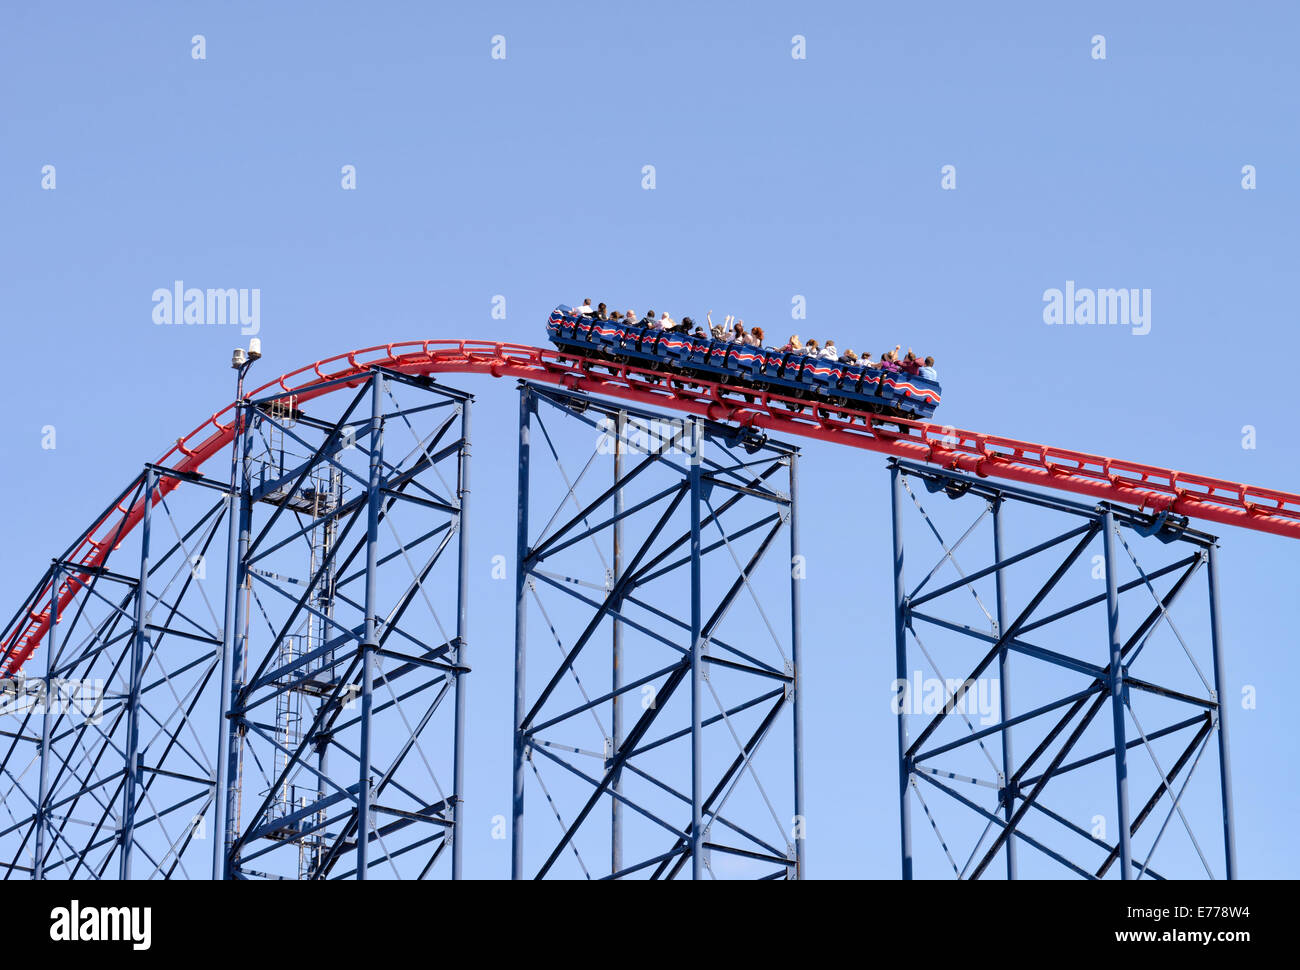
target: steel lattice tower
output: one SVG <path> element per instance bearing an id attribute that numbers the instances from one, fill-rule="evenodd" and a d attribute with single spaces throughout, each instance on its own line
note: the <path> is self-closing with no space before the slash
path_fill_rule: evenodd
<path id="1" fill-rule="evenodd" d="M 796 522 L 797 450 L 751 431 L 605 402 L 524 382 L 521 386 L 517 584 L 513 876 L 600 876 L 800 878 L 804 869 L 799 664 L 799 588 L 802 574 Z"/>
<path id="2" fill-rule="evenodd" d="M 903 877 L 948 871 L 960 878 L 1076 875 L 1088 878 L 1236 877 L 1215 537 L 1191 529 L 1178 517 L 1146 515 L 1106 503 L 1093 506 L 894 459 L 891 464 L 895 592 L 896 695 Z M 904 575 L 904 549 L 910 521 L 933 538 L 914 540 L 925 574 Z M 913 828 L 918 808 L 938 839 L 916 870 Z M 1179 873 L 1166 869 L 1157 850 L 1178 841 L 1198 863 Z M 1031 541 L 1011 552 L 1004 541 L 1009 519 Z"/>
<path id="3" fill-rule="evenodd" d="M 465 573 L 469 472 L 469 394 L 379 367 L 339 384 L 342 411 L 328 416 L 325 398 L 304 411 L 289 392 L 244 402 L 239 411 L 231 485 L 149 464 L 101 516 L 138 514 L 139 526 L 109 538 L 109 558 L 93 570 L 67 556 L 55 561 L 36 590 L 52 590 L 50 630 L 38 663 L 45 675 L 20 681 L 20 695 L 30 699 L 0 748 L 5 823 L 0 829 L 0 860 L 5 876 L 112 877 L 364 878 L 368 872 L 405 877 L 460 873 L 467 629 Z M 35 704 L 68 682 L 86 686 L 92 703 Z M 78 594 L 68 615 L 58 616 L 59 592 L 73 585 Z M 19 616 L 39 610 L 32 594 Z"/>

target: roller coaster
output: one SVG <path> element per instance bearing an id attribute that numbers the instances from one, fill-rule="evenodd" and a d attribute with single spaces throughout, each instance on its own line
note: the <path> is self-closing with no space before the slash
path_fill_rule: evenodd
<path id="1" fill-rule="evenodd" d="M 942 398 L 939 383 L 920 376 L 792 351 L 788 351 L 614 321 L 591 319 L 562 304 L 549 316 L 547 335 L 558 348 L 583 356 L 635 364 L 655 369 L 671 369 L 678 373 L 779 392 L 804 399 L 819 400 L 872 413 L 908 418 L 929 419 Z"/>
<path id="2" fill-rule="evenodd" d="M 1139 586 L 1116 579 L 1114 539 L 1124 528 L 1197 547 L 1184 566 L 1211 569 L 1211 613 L 1217 613 L 1213 538 L 1193 527 L 1207 522 L 1300 539 L 1300 495 L 925 421 L 939 401 L 938 384 L 838 366 L 822 375 L 773 352 L 744 356 L 688 340 L 649 346 L 643 333 L 582 334 L 563 306 L 547 322 L 556 349 L 490 341 L 428 340 L 375 345 L 322 360 L 282 375 L 211 415 L 152 463 L 72 542 L 26 596 L 0 635 L 0 671 L 12 680 L 52 681 L 116 659 L 109 674 L 130 682 L 110 708 L 113 727 L 98 738 L 34 707 L 0 750 L 0 774 L 8 786 L 11 824 L 0 832 L 6 878 L 110 870 L 129 876 L 133 857 L 168 875 L 197 844 L 193 828 L 146 850 L 138 826 L 215 805 L 214 877 L 255 877 L 253 844 L 296 845 L 305 878 L 337 877 L 344 856 L 354 877 L 426 843 L 437 846 L 414 875 L 424 876 L 447 847 L 460 876 L 465 598 L 470 396 L 437 383 L 442 374 L 483 375 L 520 381 L 521 409 L 513 875 L 523 876 L 523 772 L 549 751 L 538 739 L 546 706 L 598 624 L 612 619 L 616 634 L 639 627 L 623 612 L 665 518 L 630 562 L 622 562 L 619 527 L 632 513 L 622 502 L 626 470 L 562 526 L 533 539 L 527 517 L 530 441 L 544 406 L 581 421 L 588 408 L 622 422 L 650 421 L 664 410 L 688 416 L 699 453 L 708 442 L 728 457 L 682 468 L 657 458 L 681 483 L 659 494 L 693 509 L 690 529 L 651 562 L 692 571 L 693 618 L 683 626 L 679 663 L 657 671 L 660 698 L 689 683 L 694 714 L 688 726 L 663 736 L 692 745 L 690 792 L 675 791 L 692 814 L 666 852 L 630 866 L 616 852 L 611 875 L 675 875 L 687 862 L 698 878 L 710 851 L 729 852 L 787 878 L 803 877 L 803 835 L 787 838 L 787 849 L 749 834 L 745 849 L 709 841 L 728 791 L 752 767 L 747 744 L 710 793 L 704 791 L 702 734 L 729 716 L 701 717 L 705 667 L 726 665 L 779 682 L 772 716 L 794 705 L 795 818 L 802 818 L 801 729 L 797 705 L 799 593 L 791 584 L 792 658 L 770 662 L 736 653 L 729 661 L 704 648 L 763 547 L 710 619 L 704 605 L 700 553 L 732 547 L 738 533 L 703 546 L 703 533 L 744 497 L 775 502 L 774 528 L 788 528 L 797 560 L 795 450 L 774 436 L 819 440 L 887 456 L 894 483 L 896 646 L 903 675 L 914 611 L 928 599 L 995 575 L 1053 543 L 1008 557 L 1000 548 L 992 566 L 920 596 L 902 589 L 901 506 L 908 481 L 1000 508 L 1023 500 L 1088 522 L 1061 535 L 1079 540 L 1069 563 L 1096 537 L 1106 542 L 1107 594 L 1093 600 L 1117 615 L 1119 594 Z M 396 675 L 371 672 L 378 658 L 396 659 L 407 676 L 426 671 L 456 696 L 453 791 L 393 808 L 387 828 L 373 819 L 382 793 L 411 752 L 401 743 L 388 772 L 375 766 L 373 722 L 386 707 L 373 693 Z M 536 699 L 523 686 L 525 601 L 545 576 L 542 561 L 606 528 L 613 530 L 616 565 L 591 622 Z M 379 531 L 404 501 L 447 516 L 438 553 L 456 536 L 460 548 L 456 634 L 444 632 L 440 648 L 412 634 L 403 653 L 385 642 L 429 579 L 428 564 L 385 619 L 374 603 L 377 573 L 410 549 L 405 543 L 381 553 Z M 196 584 L 182 577 L 180 592 L 151 589 L 150 530 L 176 490 L 217 492 L 220 500 L 166 554 L 188 557 L 197 536 L 210 543 L 223 516 L 229 526 L 226 620 L 187 633 L 179 627 Z M 220 764 L 208 772 L 145 764 L 140 737 L 149 693 L 178 675 L 162 672 L 159 644 L 187 638 L 200 645 L 183 669 L 204 679 L 151 722 L 166 726 L 161 759 L 172 757 L 201 693 L 220 708 Z M 312 572 L 254 674 L 246 675 L 253 584 L 278 578 L 257 562 L 258 550 L 285 546 L 269 534 L 297 515 L 297 538 L 310 537 Z M 629 731 L 616 724 L 591 796 L 536 874 L 548 874 L 602 798 L 610 800 L 616 833 L 624 806 L 641 812 L 620 790 L 658 712 L 647 708 Z M 254 703 L 276 703 L 276 725 L 287 723 L 300 693 L 319 698 L 319 708 L 274 736 L 272 782 L 251 821 L 241 825 L 239 767 L 259 731 Z M 975 875 L 1002 849 L 1014 876 L 1013 845 L 1029 840 L 1021 821 L 1078 737 L 1046 769 L 1028 778 L 1010 760 L 996 810 L 979 809 L 1001 831 Z M 462 421 L 450 444 L 451 417 L 424 437 L 403 466 L 381 449 L 383 426 L 408 423 L 424 408 L 383 406 L 394 385 L 427 395 Z M 911 877 L 910 809 L 932 725 L 913 740 L 900 720 L 900 791 L 904 822 L 903 874 Z M 1122 643 L 1112 622 L 1112 662 L 1104 667 L 1072 665 L 1095 679 L 1085 720 L 1127 685 L 1129 653 L 1144 640 Z M 1219 737 L 1228 876 L 1235 873 L 1223 712 L 1211 692 L 1185 726 Z M 1041 597 L 1014 619 L 1000 608 L 980 671 L 1030 647 L 1021 641 Z M 325 750 L 343 735 L 340 723 L 356 729 L 360 781 L 326 783 Z M 1123 837 L 1103 844 L 1124 877 L 1154 873 L 1131 856 L 1128 841 L 1151 807 L 1130 819 L 1121 795 Z M 255 432 L 297 441 L 299 463 L 254 452 Z M 127 591 L 74 645 L 72 637 L 111 582 Z M 194 785 L 175 810 L 148 804 L 165 776 Z M 449 490 L 412 490 L 446 459 L 458 464 Z M 140 558 L 134 575 L 113 568 L 128 538 L 139 531 Z M 620 705 L 629 685 L 616 671 L 611 691 L 572 710 Z M 351 402 L 337 421 L 314 416 L 312 404 L 333 395 Z M 383 843 L 431 822 L 437 833 L 397 851 Z M 89 806 L 93 835 L 74 847 L 73 815 Z M 205 466 L 229 449 L 233 483 L 228 488 Z M 312 614 L 316 632 L 290 649 L 286 632 Z M 310 797 L 289 787 L 315 750 Z M 365 535 L 346 562 L 340 544 L 354 520 Z M 709 489 L 724 485 L 739 489 L 721 508 L 710 504 Z M 104 757 L 127 754 L 103 792 Z M 51 646 L 43 677 L 29 671 L 41 645 Z M 344 603 L 357 609 L 357 624 L 344 624 L 333 612 Z M 973 740 L 1011 733 L 1004 697 L 1003 722 Z M 273 511 L 260 532 L 251 524 L 259 502 Z M 1117 723 L 1112 760 L 1132 746 Z M 349 690 L 362 701 L 360 716 L 343 716 Z M 1168 793 L 1181 763 L 1162 772 L 1159 795 Z M 339 590 L 351 578 L 365 588 L 350 601 Z M 350 501 L 337 481 L 351 476 L 359 492 Z M 613 515 L 592 526 L 594 510 L 612 502 Z M 956 710 L 965 686 L 949 697 L 940 717 Z M 769 486 L 777 469 L 791 480 L 783 490 Z M 19 790 L 31 801 L 31 813 L 17 812 Z M 1146 632 L 1168 612 L 1166 602 L 1144 626 Z M 748 466 L 770 458 L 768 470 L 750 475 Z M 363 465 L 345 468 L 346 446 Z M 38 778 L 21 773 L 22 752 Z"/>

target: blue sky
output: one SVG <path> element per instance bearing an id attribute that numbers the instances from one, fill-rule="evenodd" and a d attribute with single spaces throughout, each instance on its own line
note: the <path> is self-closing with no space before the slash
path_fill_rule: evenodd
<path id="1" fill-rule="evenodd" d="M 734 313 L 775 333 L 798 330 L 877 352 L 900 342 L 936 355 L 944 386 L 943 423 L 1291 490 L 1300 489 L 1284 349 L 1294 343 L 1299 84 L 1292 43 L 1300 16 L 1291 4 L 888 5 L 837 3 L 314 4 L 308 17 L 286 6 L 247 3 L 57 4 L 7 7 L 0 17 L 0 280 L 8 368 L 0 587 L 13 600 L 137 469 L 229 399 L 231 328 L 155 327 L 150 294 L 180 279 L 193 286 L 261 289 L 262 378 L 344 350 L 402 338 L 474 337 L 540 343 L 548 309 L 589 296 L 618 306 L 694 315 Z M 803 533 L 814 572 L 806 594 L 809 814 L 843 822 L 839 836 L 809 843 L 812 876 L 895 875 L 894 732 L 887 706 L 861 703 L 893 678 L 884 461 L 810 445 L 802 471 Z M 1295 876 L 1300 856 L 1288 828 L 1300 791 L 1296 735 L 1283 690 L 1296 674 L 1295 541 L 1223 529 L 1223 591 L 1230 684 L 1258 686 L 1258 708 L 1232 711 L 1240 870 L 1248 876 Z M 509 589 L 486 581 L 476 587 L 469 799 L 485 818 L 507 806 L 499 727 L 509 708 Z M 506 382 L 463 381 L 477 395 L 474 557 L 486 580 L 491 555 L 513 551 L 514 393 Z M 1043 292 L 1065 285 L 1151 289 L 1151 331 L 1043 325 Z M 468 874 L 504 875 L 509 853 L 482 828 L 466 851 Z M 862 530 L 864 556 L 847 562 L 828 538 L 848 521 Z M 793 296 L 807 297 L 808 320 L 790 321 Z M 340 189 L 341 166 L 356 166 L 357 190 Z M 943 165 L 956 166 L 956 190 L 940 189 Z M 192 35 L 205 35 L 206 60 L 191 58 Z M 1256 166 L 1257 189 L 1242 189 L 1242 166 Z M 56 166 L 57 189 L 41 189 L 44 165 Z M 791 58 L 793 35 L 806 37 L 807 59 Z M 506 60 L 489 56 L 495 34 L 506 37 Z M 57 449 L 40 448 L 44 426 L 57 428 Z M 507 298 L 506 320 L 489 316 L 496 294 Z M 656 188 L 642 189 L 642 166 L 655 165 Z M 1094 34 L 1106 36 L 1106 59 L 1092 58 Z M 843 622 L 847 602 L 869 633 Z"/>

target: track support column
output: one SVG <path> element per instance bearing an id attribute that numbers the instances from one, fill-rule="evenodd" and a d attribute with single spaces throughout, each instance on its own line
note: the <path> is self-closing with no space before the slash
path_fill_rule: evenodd
<path id="1" fill-rule="evenodd" d="M 792 823 L 792 836 L 795 847 L 795 869 L 794 878 L 802 880 L 806 877 L 806 824 L 804 794 L 803 751 L 803 733 L 801 597 L 801 589 L 805 574 L 798 527 L 798 453 L 789 455 L 789 516 L 791 572 L 791 662 L 793 682 L 791 693 L 794 780 L 793 784 L 794 816 Z"/>
<path id="2" fill-rule="evenodd" d="M 1117 809 L 1118 817 L 1121 878 L 1126 880 L 1132 878 L 1131 859 L 1131 835 L 1129 815 L 1127 753 L 1124 715 L 1125 693 L 1122 645 L 1119 632 L 1119 599 L 1115 547 L 1115 521 L 1113 513 L 1108 509 L 1102 514 L 1107 611 L 1110 649 L 1109 670 L 1113 728 L 1114 733 Z"/>
<path id="3" fill-rule="evenodd" d="M 1009 826 L 1015 809 L 1015 792 L 1011 786 L 1014 773 L 1014 762 L 1011 729 L 1004 725 L 1010 716 L 1011 698 L 1009 648 L 1004 644 L 999 655 L 999 714 L 1004 726 L 1001 732 L 1002 761 L 1003 815 Z M 997 636 L 1000 637 L 1008 622 L 1007 599 L 1004 572 L 1001 566 L 1004 556 L 1002 509 L 1004 504 L 1000 495 L 991 500 L 994 550 Z M 1017 879 L 1017 838 L 1007 838 L 1005 844 L 1007 879 Z"/>
<path id="4" fill-rule="evenodd" d="M 248 433 L 247 402 L 241 398 L 236 401 L 236 430 L 232 445 L 231 485 L 228 495 L 228 539 L 220 671 L 218 764 L 214 796 L 213 879 L 230 879 L 235 865 L 232 854 L 239 832 L 239 793 L 242 726 L 237 711 L 244 655 L 243 627 L 245 622 L 247 573 L 244 564 L 250 540 L 251 502 L 247 472 L 251 443 Z"/>
<path id="5" fill-rule="evenodd" d="M 149 611 L 147 599 L 153 498 L 157 482 L 157 473 L 150 467 L 145 473 L 139 577 L 136 590 L 135 621 L 128 674 L 127 731 L 124 765 L 123 818 L 120 838 L 119 879 L 130 880 L 136 808 L 140 778 L 139 751 L 139 719 L 143 670 L 148 633 Z"/>
<path id="6" fill-rule="evenodd" d="M 534 405 L 531 389 L 523 386 L 520 391 L 518 454 L 518 482 L 514 694 L 514 729 L 512 800 L 512 849 L 511 878 L 523 879 L 523 860 L 524 771 L 527 754 L 522 727 L 527 711 L 525 688 L 526 658 L 526 630 L 528 578 L 528 553 L 529 472 L 531 416 Z"/>
<path id="7" fill-rule="evenodd" d="M 47 850 L 46 839 L 49 826 L 48 812 L 49 792 L 49 771 L 52 722 L 52 714 L 50 698 L 56 661 L 56 634 L 58 619 L 58 604 L 61 569 L 56 563 L 51 570 L 51 599 L 46 661 L 46 675 L 44 679 L 44 693 L 39 769 L 38 794 L 35 830 L 35 857 L 33 867 L 33 878 L 39 880 L 44 879 L 44 861 Z"/>
<path id="8" fill-rule="evenodd" d="M 699 881 L 705 877 L 703 853 L 703 805 L 705 796 L 703 778 L 703 666 L 701 582 L 701 519 L 702 487 L 700 458 L 703 441 L 698 419 L 691 419 L 688 424 L 690 439 L 689 455 L 690 523 L 691 628 L 690 685 L 691 737 L 691 795 L 692 817 L 690 846 L 692 878 Z"/>
<path id="9" fill-rule="evenodd" d="M 615 420 L 616 440 L 614 446 L 614 522 L 612 526 L 612 566 L 611 589 L 617 589 L 623 574 L 623 518 L 625 513 L 624 492 L 622 485 L 624 443 L 626 436 L 627 412 L 620 409 Z M 607 758 L 612 759 L 623 743 L 623 624 L 616 614 L 612 624 L 611 721 L 611 740 Z M 623 788 L 621 768 L 615 767 L 611 788 L 615 797 L 611 798 L 611 875 L 620 872 L 623 867 L 623 805 L 620 798 Z M 622 602 L 615 602 L 615 611 L 622 609 Z"/>
<path id="10" fill-rule="evenodd" d="M 909 745 L 906 717 L 908 703 L 907 686 L 909 674 L 907 656 L 906 625 L 907 598 L 904 582 L 904 551 L 902 525 L 902 499 L 903 487 L 900 468 L 895 464 L 890 464 L 895 616 L 894 626 L 897 682 L 899 687 L 897 733 L 899 757 L 899 791 L 901 866 L 901 878 L 909 881 L 912 877 L 912 848 L 909 793 L 911 766 L 907 753 Z"/>
<path id="11" fill-rule="evenodd" d="M 1231 785 L 1231 767 L 1228 726 L 1226 712 L 1228 706 L 1226 694 L 1227 683 L 1224 668 L 1222 622 L 1219 594 L 1217 542 L 1207 548 L 1207 569 L 1209 593 L 1210 627 L 1218 724 L 1218 740 L 1224 835 L 1226 878 L 1233 880 L 1237 879 L 1234 812 Z"/>
<path id="12" fill-rule="evenodd" d="M 383 499 L 383 376 L 377 371 L 371 374 L 371 411 L 369 441 L 370 467 L 367 496 L 366 576 L 365 585 L 365 631 L 362 646 L 362 680 L 359 757 L 356 878 L 364 881 L 367 877 L 369 838 L 371 829 L 372 803 L 371 778 L 371 727 L 373 703 L 375 655 L 379 644 L 378 619 L 376 612 L 379 528 Z"/>
<path id="13" fill-rule="evenodd" d="M 469 562 L 468 527 L 469 516 L 471 439 L 470 434 L 470 404 L 466 400 L 462 405 L 461 419 L 462 445 L 459 465 L 460 477 L 458 492 L 458 538 L 457 629 L 456 633 L 453 760 L 454 794 L 451 876 L 453 880 L 462 878 L 464 829 L 464 753 L 467 692 L 468 584 Z"/>

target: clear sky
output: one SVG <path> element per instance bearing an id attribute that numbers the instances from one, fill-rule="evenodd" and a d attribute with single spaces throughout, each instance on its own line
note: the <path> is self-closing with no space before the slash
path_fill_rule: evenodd
<path id="1" fill-rule="evenodd" d="M 7 4 L 0 14 L 0 296 L 7 365 L 0 590 L 14 601 L 125 481 L 231 396 L 228 361 L 235 328 L 155 326 L 152 293 L 174 284 L 261 290 L 262 379 L 343 350 L 404 338 L 474 337 L 541 344 L 547 311 L 582 298 L 692 315 L 735 313 L 782 336 L 792 329 L 878 352 L 899 342 L 936 355 L 945 391 L 939 419 L 963 427 L 1300 491 L 1289 365 L 1296 321 L 1300 79 L 1294 48 L 1300 13 L 1293 4 L 652 3 L 313 4 L 81 3 Z M 803 533 L 812 571 L 806 595 L 809 817 L 838 818 L 837 835 L 809 842 L 812 876 L 895 875 L 895 734 L 885 699 L 893 671 L 888 560 L 888 490 L 882 460 L 811 445 L 802 470 Z M 1230 697 L 1253 684 L 1258 707 L 1232 710 L 1240 869 L 1247 876 L 1296 876 L 1300 861 L 1291 825 L 1300 791 L 1297 734 L 1285 691 L 1297 674 L 1296 542 L 1224 529 L 1222 578 Z M 486 821 L 471 831 L 467 873 L 505 875 L 509 849 L 488 837 L 486 817 L 508 809 L 508 767 L 499 760 L 509 705 L 510 584 L 487 582 L 492 555 L 513 553 L 515 395 L 507 382 L 461 381 L 476 394 L 474 632 L 469 804 Z M 1066 286 L 1151 290 L 1149 328 L 1045 326 L 1043 293 Z M 828 540 L 849 524 L 860 534 L 861 559 L 848 560 Z M 794 297 L 806 298 L 807 320 L 790 320 Z M 356 190 L 341 188 L 344 165 L 355 166 Z M 492 319 L 494 296 L 505 296 L 506 319 Z M 56 428 L 57 448 L 41 448 L 44 427 Z M 795 34 L 806 39 L 806 58 L 791 57 Z M 505 37 L 505 59 L 492 58 L 494 34 Z"/>

